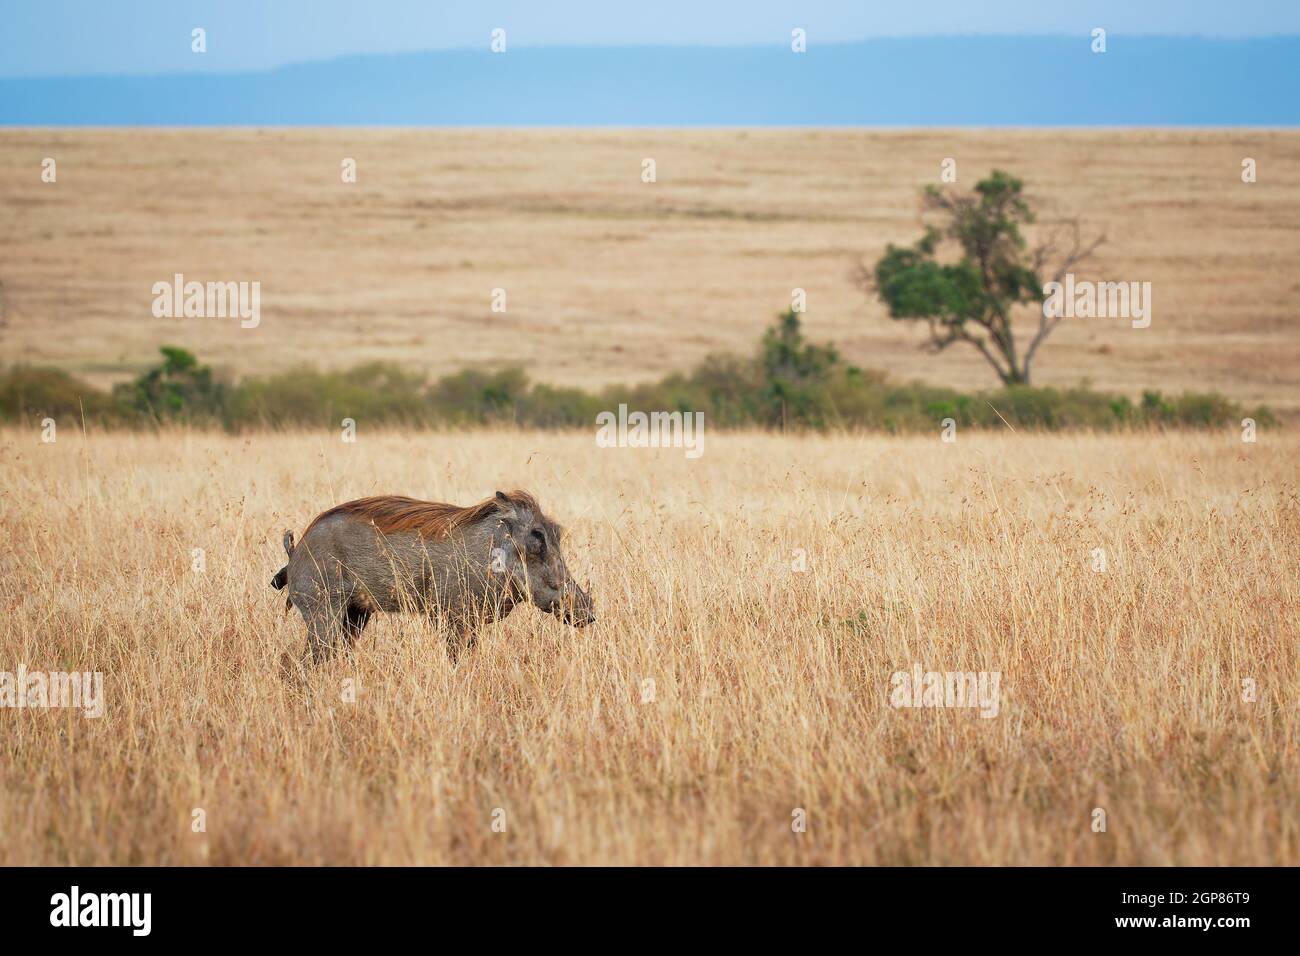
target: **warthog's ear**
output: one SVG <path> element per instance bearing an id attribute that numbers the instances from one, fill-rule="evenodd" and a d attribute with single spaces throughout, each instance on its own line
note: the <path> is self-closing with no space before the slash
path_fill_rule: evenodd
<path id="1" fill-rule="evenodd" d="M 515 521 L 518 517 L 517 509 L 514 502 L 506 495 L 502 491 L 497 491 L 495 495 L 495 503 L 498 514 L 506 521 Z"/>

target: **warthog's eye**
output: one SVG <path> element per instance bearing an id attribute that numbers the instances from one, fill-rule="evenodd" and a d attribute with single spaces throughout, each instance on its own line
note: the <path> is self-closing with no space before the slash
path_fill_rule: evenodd
<path id="1" fill-rule="evenodd" d="M 541 555 L 545 553 L 546 547 L 545 537 L 541 531 L 535 528 L 530 533 L 528 541 L 528 550 L 530 554 Z"/>

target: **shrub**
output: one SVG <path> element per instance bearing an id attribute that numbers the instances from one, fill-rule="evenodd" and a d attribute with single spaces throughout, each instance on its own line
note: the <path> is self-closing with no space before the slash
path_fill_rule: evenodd
<path id="1" fill-rule="evenodd" d="M 113 417 L 113 407 L 108 395 L 61 369 L 16 365 L 6 370 L 0 368 L 0 420 L 25 423 L 37 422 L 46 417 L 80 418 L 84 415 L 87 420 L 104 421 Z"/>
<path id="2" fill-rule="evenodd" d="M 322 372 L 306 367 L 296 368 L 264 378 L 247 378 L 235 389 L 226 411 L 226 422 L 229 427 L 307 425 L 317 427 L 337 427 L 344 416 L 380 424 L 426 424 L 429 419 L 425 398 L 425 378 L 391 363 L 371 362 L 342 371 Z"/>
<path id="3" fill-rule="evenodd" d="M 542 428 L 593 427 L 597 413 L 625 403 L 633 410 L 703 412 L 712 427 L 761 427 L 791 429 L 862 428 L 895 432 L 936 430 L 946 417 L 970 427 L 1055 430 L 1166 427 L 1208 428 L 1238 425 L 1245 412 L 1218 393 L 1187 393 L 1169 400 L 1153 389 L 1143 392 L 1141 403 L 1081 386 L 1063 390 L 1017 385 L 971 394 L 918 382 L 893 384 L 883 372 L 859 369 L 842 361 L 835 348 L 806 342 L 796 313 L 780 315 L 751 356 L 709 355 L 690 370 L 636 386 L 612 386 L 597 392 L 531 383 L 523 369 L 465 370 L 429 382 L 424 375 L 390 363 L 373 362 L 329 373 L 304 366 L 228 385 L 183 348 L 162 347 L 162 363 L 108 395 L 61 370 L 18 366 L 0 371 L 0 418 L 10 421 L 84 414 L 88 420 L 139 427 L 166 421 L 221 424 L 230 429 L 291 426 L 336 427 L 345 416 L 370 423 L 414 426 L 479 425 L 506 422 Z M 1250 414 L 1261 427 L 1278 424 L 1276 417 L 1261 405 Z"/>
<path id="4" fill-rule="evenodd" d="M 226 403 L 226 386 L 215 379 L 211 369 L 201 365 L 193 354 L 179 347 L 163 346 L 159 350 L 163 357 L 162 363 L 148 370 L 133 382 L 116 386 L 112 393 L 113 401 L 126 416 L 161 422 L 167 420 L 204 423 L 220 419 Z"/>

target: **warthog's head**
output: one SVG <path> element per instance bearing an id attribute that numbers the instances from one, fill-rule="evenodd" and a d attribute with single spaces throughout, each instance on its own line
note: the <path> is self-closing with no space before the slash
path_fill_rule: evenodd
<path id="1" fill-rule="evenodd" d="M 493 572 L 507 576 L 513 589 L 529 598 L 535 606 L 575 626 L 581 627 L 596 621 L 591 596 L 570 576 L 560 548 L 561 528 L 544 516 L 534 500 L 519 493 L 510 496 L 497 491 L 495 500 L 499 524 L 493 536 Z"/>

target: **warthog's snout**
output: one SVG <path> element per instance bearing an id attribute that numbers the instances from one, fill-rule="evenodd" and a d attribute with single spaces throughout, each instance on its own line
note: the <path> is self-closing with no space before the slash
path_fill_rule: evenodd
<path id="1" fill-rule="evenodd" d="M 583 627 L 595 622 L 594 605 L 589 593 L 577 585 L 575 581 L 565 587 L 563 597 L 553 609 L 553 613 L 562 618 L 566 623 L 576 627 Z"/>

